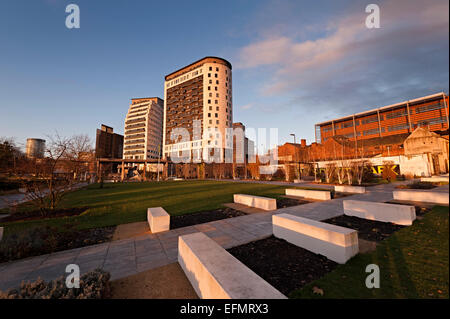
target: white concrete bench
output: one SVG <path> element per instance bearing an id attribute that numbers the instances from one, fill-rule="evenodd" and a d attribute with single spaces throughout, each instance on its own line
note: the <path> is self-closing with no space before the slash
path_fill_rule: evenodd
<path id="1" fill-rule="evenodd" d="M 209 299 L 285 299 L 286 297 L 264 280 L 243 264 L 214 241 L 203 233 L 200 232 L 187 235 L 179 236 L 178 247 L 178 261 L 197 294 L 200 298 Z"/>
<path id="2" fill-rule="evenodd" d="M 265 210 L 277 210 L 276 199 L 244 194 L 234 194 L 233 197 L 234 203 L 242 204 L 248 206 L 258 208 Z"/>
<path id="3" fill-rule="evenodd" d="M 430 177 L 425 177 L 421 178 L 421 182 L 428 182 L 437 183 L 441 182 L 446 183 L 444 182 L 449 183 L 449 177 L 447 176 L 434 176 Z"/>
<path id="4" fill-rule="evenodd" d="M 156 233 L 169 230 L 170 226 L 170 215 L 161 207 L 155 207 L 151 208 L 148 208 L 147 214 L 147 218 L 151 232 Z"/>
<path id="5" fill-rule="evenodd" d="M 415 207 L 413 206 L 391 204 L 354 200 L 343 200 L 344 213 L 345 215 L 383 222 L 388 222 L 396 224 L 409 226 L 413 224 L 413 222 L 416 218 Z"/>
<path id="6" fill-rule="evenodd" d="M 4 231 L 4 227 L 0 227 L 0 242 L 2 240 Z"/>
<path id="7" fill-rule="evenodd" d="M 286 195 L 290 196 L 294 196 L 307 198 L 321 200 L 330 200 L 331 198 L 331 192 L 329 191 L 315 190 L 295 189 L 285 189 L 285 191 Z"/>
<path id="8" fill-rule="evenodd" d="M 329 259 L 341 264 L 344 264 L 348 260 L 359 252 L 358 239 L 357 231 L 352 229 L 342 227 L 288 214 L 272 215 L 273 233 L 274 236 L 285 240 L 297 246 L 318 254 L 325 256 Z"/>
<path id="9" fill-rule="evenodd" d="M 393 192 L 394 200 L 409 201 L 418 202 L 433 203 L 438 204 L 449 205 L 449 192 L 434 192 L 430 191 L 408 190 L 397 190 Z"/>
<path id="10" fill-rule="evenodd" d="M 349 193 L 365 193 L 365 191 L 366 191 L 364 186 L 360 186 L 342 185 L 336 185 L 334 188 L 336 192 Z"/>

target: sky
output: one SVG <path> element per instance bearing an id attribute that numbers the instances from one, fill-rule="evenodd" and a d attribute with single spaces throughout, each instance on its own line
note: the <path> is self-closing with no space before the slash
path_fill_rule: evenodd
<path id="1" fill-rule="evenodd" d="M 279 144 L 293 141 L 292 132 L 298 140 L 304 137 L 309 143 L 314 141 L 314 124 L 338 117 L 443 91 L 449 92 L 449 4 L 447 0 L 386 0 L 382 1 L 330 0 L 301 1 L 277 0 L 182 1 L 30 0 L 1 0 L 0 6 L 0 137 L 13 137 L 19 145 L 24 145 L 27 137 L 45 138 L 56 133 L 60 135 L 89 134 L 94 144 L 96 130 L 102 124 L 112 126 L 115 132 L 123 134 L 124 120 L 131 98 L 155 96 L 163 98 L 164 76 L 205 56 L 220 56 L 233 64 L 233 120 L 252 128 L 278 128 Z M 80 29 L 66 29 L 66 5 L 76 3 L 80 9 Z M 365 8 L 372 2 L 380 7 L 380 28 L 367 29 Z"/>

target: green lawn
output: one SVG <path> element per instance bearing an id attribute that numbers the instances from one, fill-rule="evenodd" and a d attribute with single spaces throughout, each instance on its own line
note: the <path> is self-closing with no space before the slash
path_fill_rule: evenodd
<path id="1" fill-rule="evenodd" d="M 67 207 L 89 207 L 88 211 L 79 216 L 49 219 L 34 221 L 14 222 L 0 224 L 0 226 L 5 226 L 5 233 L 16 232 L 34 226 L 41 225 L 60 226 L 66 224 L 74 225 L 78 229 L 85 229 L 115 225 L 146 220 L 147 208 L 162 206 L 170 215 L 179 215 L 220 208 L 223 203 L 232 202 L 234 193 L 242 193 L 276 198 L 284 194 L 285 187 L 276 185 L 263 184 L 209 181 L 194 181 L 179 181 L 105 184 L 102 190 L 97 183 L 80 190 L 67 194 L 60 206 Z M 26 205 L 18 209 L 30 209 Z"/>
<path id="2" fill-rule="evenodd" d="M 340 265 L 335 270 L 316 281 L 291 294 L 290 298 L 445 298 L 449 299 L 449 208 L 436 206 L 421 220 L 415 221 L 413 225 L 402 229 L 381 243 L 374 252 L 364 254 L 360 254 L 353 258 L 344 265 Z M 365 285 L 365 279 L 369 274 L 364 271 L 368 264 L 377 264 L 380 269 L 380 288 L 368 289 Z M 323 290 L 324 296 L 313 294 L 313 287 L 317 287 Z"/>

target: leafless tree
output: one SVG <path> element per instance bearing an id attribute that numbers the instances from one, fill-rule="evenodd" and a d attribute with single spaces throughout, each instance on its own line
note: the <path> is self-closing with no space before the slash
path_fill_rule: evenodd
<path id="1" fill-rule="evenodd" d="M 24 181 L 24 187 L 26 190 L 25 199 L 34 202 L 41 212 L 41 215 L 45 216 L 49 214 L 57 208 L 65 194 L 72 189 L 77 180 L 85 161 L 82 157 L 92 151 L 89 138 L 84 135 L 76 135 L 70 138 L 62 137 L 57 133 L 53 136 L 48 136 L 49 143 L 47 143 L 46 158 L 33 161 L 29 163 L 32 168 L 30 171 L 34 171 L 34 177 L 29 181 Z"/>

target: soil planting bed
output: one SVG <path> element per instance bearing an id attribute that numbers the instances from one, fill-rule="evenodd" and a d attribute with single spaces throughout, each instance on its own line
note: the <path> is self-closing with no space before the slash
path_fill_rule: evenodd
<path id="1" fill-rule="evenodd" d="M 341 215 L 324 221 L 324 222 L 356 230 L 358 231 L 358 237 L 365 240 L 378 242 L 383 240 L 391 235 L 391 234 L 406 226 L 397 225 L 390 223 L 369 220 L 356 217 L 352 216 Z"/>
<path id="2" fill-rule="evenodd" d="M 1 222 L 6 222 L 17 221 L 34 220 L 48 218 L 56 218 L 70 216 L 76 216 L 81 214 L 86 211 L 89 207 L 75 207 L 77 208 L 59 209 L 49 213 L 43 217 L 41 211 L 37 210 L 28 211 L 11 213 L 11 214 L 7 216 L 0 219 Z"/>
<path id="3" fill-rule="evenodd" d="M 176 216 L 170 216 L 170 229 L 174 229 L 189 226 L 200 224 L 213 221 L 235 217 L 243 216 L 247 214 L 227 207 L 226 208 L 222 208 L 211 211 L 207 211 L 189 214 Z"/>
<path id="4" fill-rule="evenodd" d="M 310 203 L 310 201 L 299 199 L 288 198 L 284 197 L 276 200 L 277 204 L 277 209 L 301 205 Z"/>
<path id="5" fill-rule="evenodd" d="M 272 236 L 266 239 L 256 241 L 243 245 L 229 249 L 228 252 L 230 253 L 257 274 L 281 292 L 286 295 L 321 277 L 336 268 L 337 264 L 323 256 L 315 254 L 281 239 Z"/>
<path id="6" fill-rule="evenodd" d="M 432 189 L 440 185 L 438 184 L 440 183 L 424 182 L 417 182 L 413 183 L 405 185 L 400 185 L 395 187 L 395 188 L 400 189 Z"/>
<path id="7" fill-rule="evenodd" d="M 331 198 L 334 199 L 341 198 L 349 196 L 354 195 L 353 193 L 346 193 L 336 192 L 332 192 L 331 194 Z"/>
<path id="8" fill-rule="evenodd" d="M 6 236 L 2 241 L 0 247 L 0 263 L 3 262 L 51 253 L 71 249 L 107 242 L 111 240 L 116 226 L 84 230 L 76 230 L 68 229 L 64 231 L 47 226 L 30 230 L 24 234 L 14 234 L 10 236 Z"/>

